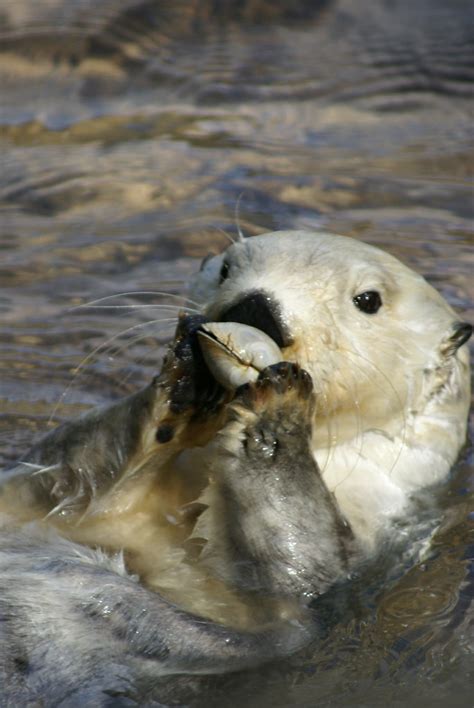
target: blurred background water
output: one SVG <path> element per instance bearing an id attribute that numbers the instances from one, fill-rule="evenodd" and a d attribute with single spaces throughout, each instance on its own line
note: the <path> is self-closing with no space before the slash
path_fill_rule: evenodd
<path id="1" fill-rule="evenodd" d="M 0 313 L 0 463 L 6 466 L 52 424 L 136 389 L 158 370 L 163 344 L 172 334 L 175 309 L 203 255 L 220 252 L 236 232 L 236 214 L 246 236 L 274 229 L 303 228 L 331 230 L 381 246 L 427 277 L 468 321 L 474 322 L 472 227 L 474 8 L 465 0 L 141 0 L 0 0 L 0 137 L 2 168 L 0 175 Z M 208 682 L 196 698 L 192 684 L 180 704 L 232 706 L 466 706 L 472 704 L 474 637 L 473 628 L 472 503 L 474 454 L 468 446 L 447 485 L 439 491 L 441 525 L 428 558 L 382 588 L 383 568 L 353 586 L 322 644 L 278 667 Z M 128 295 L 100 302 L 118 309 L 79 306 L 120 293 Z"/>

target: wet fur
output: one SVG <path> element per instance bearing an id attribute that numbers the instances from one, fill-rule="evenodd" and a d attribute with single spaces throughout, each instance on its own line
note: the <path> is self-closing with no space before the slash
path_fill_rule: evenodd
<path id="1" fill-rule="evenodd" d="M 454 314 L 424 281 L 374 249 L 356 244 L 353 258 L 368 262 L 392 314 L 404 312 L 403 337 L 415 337 L 417 328 L 410 309 L 417 296 L 433 317 L 424 317 L 425 337 L 412 348 L 401 348 L 400 338 L 383 335 L 384 322 L 362 320 L 358 329 L 368 341 L 365 351 L 351 336 L 353 311 L 341 315 L 341 296 L 331 279 L 347 260 L 347 239 L 317 235 L 261 236 L 231 247 L 225 255 L 210 262 L 200 277 L 196 293 L 206 300 L 205 315 L 218 319 L 239 311 L 239 297 L 262 288 L 281 318 L 284 358 L 300 362 L 311 376 L 287 364 L 283 370 L 268 372 L 233 400 L 209 378 L 194 340 L 202 318 L 182 320 L 161 373 L 146 389 L 120 402 L 53 431 L 5 479 L 0 500 L 3 516 L 0 552 L 0 677 L 9 706 L 45 697 L 57 705 L 119 705 L 119 700 L 159 700 L 162 677 L 175 673 L 212 673 L 235 670 L 291 653 L 306 642 L 317 626 L 300 622 L 299 608 L 340 580 L 374 547 L 389 519 L 407 511 L 411 492 L 445 477 L 464 438 L 468 389 L 466 355 L 461 346 L 467 337 Z M 281 256 L 290 241 L 296 280 Z M 390 351 L 391 368 L 381 367 L 370 357 Z M 400 366 L 414 364 L 414 379 L 398 380 Z M 219 284 L 223 257 L 231 264 L 227 282 Z M 417 293 L 404 304 L 401 282 Z M 297 259 L 310 270 L 308 280 L 302 279 Z M 323 264 L 327 285 L 314 278 Z M 358 398 L 354 429 L 354 395 Z M 316 388 L 316 400 L 311 391 L 311 377 Z M 302 254 L 292 247 L 295 238 Z"/>
<path id="2" fill-rule="evenodd" d="M 312 634 L 301 625 L 286 623 L 258 633 L 239 632 L 186 613 L 142 586 L 127 574 L 121 557 L 111 558 L 104 554 L 73 543 L 55 534 L 26 531 L 4 531 L 0 538 L 0 661 L 1 706 L 29 705 L 33 701 L 44 701 L 46 705 L 85 706 L 122 705 L 119 698 L 130 699 L 124 705 L 160 698 L 160 678 L 174 674 L 211 674 L 241 669 L 291 653 L 307 642 Z"/>
<path id="3" fill-rule="evenodd" d="M 311 448 L 311 423 L 314 407 L 311 377 L 296 366 L 284 363 L 269 368 L 261 374 L 255 387 L 248 386 L 231 406 L 226 426 L 218 434 L 214 445 L 209 447 L 211 480 L 203 498 L 210 508 L 198 519 L 194 533 L 209 539 L 201 554 L 201 561 L 230 584 L 262 596 L 273 595 L 303 600 L 325 592 L 336 580 L 346 577 L 355 561 L 356 549 L 350 530 L 344 522 L 316 467 Z M 285 398 L 285 406 L 281 405 L 281 396 Z"/>
<path id="4" fill-rule="evenodd" d="M 179 360 L 180 331 L 161 376 L 141 393 L 57 430 L 30 457 L 49 466 L 52 452 L 58 444 L 63 454 L 58 468 L 35 475 L 12 474 L 3 493 L 12 500 L 17 492 L 32 508 L 48 510 L 61 534 L 40 523 L 26 524 L 21 512 L 15 519 L 4 514 L 0 545 L 0 667 L 6 706 L 45 698 L 49 704 L 116 705 L 120 698 L 141 702 L 160 697 L 160 678 L 175 674 L 201 674 L 234 671 L 293 653 L 317 633 L 317 622 L 301 623 L 301 609 L 313 598 L 347 575 L 349 564 L 346 550 L 337 538 L 338 511 L 323 484 L 310 450 L 310 416 L 314 405 L 311 379 L 295 365 L 282 364 L 264 371 L 257 382 L 242 389 L 227 410 L 226 420 L 209 453 L 213 461 L 210 485 L 217 483 L 220 510 L 237 525 L 227 524 L 221 536 L 225 546 L 202 556 L 201 566 L 234 589 L 266 605 L 260 616 L 260 627 L 240 631 L 186 612 L 140 583 L 128 573 L 122 555 L 88 548 L 73 542 L 92 505 L 96 514 L 104 495 L 104 526 L 111 510 L 110 498 L 115 498 L 114 516 L 120 515 L 119 493 L 110 491 L 135 475 L 149 478 L 153 456 L 155 478 L 160 472 L 160 454 L 142 446 L 158 447 L 166 463 L 171 454 L 165 445 L 180 446 L 186 439 L 185 430 L 203 416 L 202 426 L 222 405 L 223 392 L 207 397 L 207 407 L 197 402 L 195 389 L 183 402 L 181 382 L 194 362 Z M 275 536 L 275 518 L 247 505 L 251 497 L 260 494 L 263 479 L 268 493 L 272 488 L 282 532 Z M 175 430 L 168 443 L 157 442 L 156 435 L 165 422 Z M 71 479 L 78 463 L 91 474 L 81 479 L 78 493 Z M 112 465 L 113 475 L 92 474 L 94 461 Z M 124 426 L 111 454 L 106 454 L 117 422 Z M 140 448 L 148 463 L 138 471 L 134 460 Z M 302 514 L 295 525 L 294 503 L 302 504 Z M 214 515 L 214 509 L 201 510 L 202 518 Z M 293 452 L 298 463 L 295 469 L 289 464 Z M 186 337 L 193 336 L 193 325 L 188 323 Z M 180 381 L 180 393 L 176 399 L 176 381 Z M 159 541 L 159 523 L 153 529 Z M 315 530 L 321 541 L 313 544 Z M 306 494 L 312 494 L 311 504 L 306 503 Z M 268 457 L 268 444 L 275 453 Z"/>

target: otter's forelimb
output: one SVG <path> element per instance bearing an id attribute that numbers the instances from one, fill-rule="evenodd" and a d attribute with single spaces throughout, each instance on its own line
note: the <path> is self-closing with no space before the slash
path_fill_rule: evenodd
<path id="1" fill-rule="evenodd" d="M 212 447 L 211 462 L 213 472 L 209 508 L 198 521 L 195 533 L 210 536 L 201 558 L 214 572 L 239 589 L 280 597 L 299 598 L 304 601 L 327 590 L 334 583 L 347 577 L 354 550 L 352 533 L 341 517 L 335 500 L 324 483 L 312 452 L 310 443 L 314 401 L 311 377 L 295 364 L 284 362 L 266 368 L 255 383 L 242 387 L 229 408 L 229 422 L 220 432 Z"/>
<path id="2" fill-rule="evenodd" d="M 49 433 L 3 478 L 3 495 L 13 494 L 15 506 L 32 510 L 36 508 L 47 514 L 59 514 L 64 518 L 82 515 L 91 504 L 130 481 L 134 484 L 137 478 L 156 477 L 171 458 L 188 444 L 188 438 L 195 444 L 201 434 L 204 440 L 214 432 L 212 425 L 207 429 L 204 421 L 218 410 L 223 391 L 207 373 L 194 334 L 206 318 L 183 316 L 179 321 L 175 337 L 165 358 L 161 373 L 145 388 L 114 404 L 94 410 L 77 419 L 65 423 Z M 192 425 L 195 418 L 199 421 L 198 425 Z"/>

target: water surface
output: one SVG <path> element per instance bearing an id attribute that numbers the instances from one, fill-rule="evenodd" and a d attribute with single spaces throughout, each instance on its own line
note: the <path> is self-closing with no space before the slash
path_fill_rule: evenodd
<path id="1" fill-rule="evenodd" d="M 108 402 L 143 385 L 159 368 L 163 347 L 173 330 L 173 320 L 190 276 L 208 252 L 218 253 L 235 234 L 238 220 L 246 236 L 273 229 L 302 228 L 333 230 L 381 246 L 427 277 L 467 321 L 474 321 L 472 294 L 472 131 L 473 25 L 469 3 L 431 0 L 282 2 L 146 2 L 135 0 L 16 0 L 0 0 L 0 130 L 2 169 L 0 176 L 1 282 L 0 463 L 7 465 L 50 426 L 94 405 Z M 463 706 L 471 703 L 473 653 L 472 610 L 472 523 L 473 451 L 467 447 L 448 484 L 438 491 L 441 526 L 427 559 L 381 588 L 383 562 L 341 598 L 338 620 L 332 616 L 324 642 L 282 666 L 210 682 L 197 702 L 202 705 L 297 706 Z M 121 306 L 115 309 L 79 306 L 120 293 L 128 294 L 96 304 Z"/>

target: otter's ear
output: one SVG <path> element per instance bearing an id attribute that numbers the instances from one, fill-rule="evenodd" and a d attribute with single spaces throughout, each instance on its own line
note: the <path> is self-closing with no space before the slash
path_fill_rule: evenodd
<path id="1" fill-rule="evenodd" d="M 469 339 L 473 331 L 473 327 L 471 324 L 464 322 L 457 321 L 453 323 L 451 332 L 448 335 L 443 341 L 441 348 L 442 353 L 448 356 L 455 354 L 458 349 Z"/>

